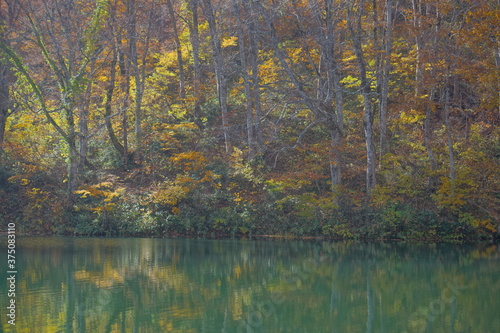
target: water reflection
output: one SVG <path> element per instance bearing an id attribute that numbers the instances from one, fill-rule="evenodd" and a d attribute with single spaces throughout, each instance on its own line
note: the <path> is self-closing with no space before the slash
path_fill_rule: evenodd
<path id="1" fill-rule="evenodd" d="M 19 258 L 16 332 L 392 332 L 499 332 L 500 328 L 498 316 L 499 301 L 500 252 L 497 246 L 467 246 L 345 243 L 294 241 L 264 241 L 62 238 L 30 238 L 18 239 Z M 8 301 L 6 288 L 0 289 L 1 307 L 5 309 Z M 6 316 L 2 315 L 3 330 L 9 332 Z"/>

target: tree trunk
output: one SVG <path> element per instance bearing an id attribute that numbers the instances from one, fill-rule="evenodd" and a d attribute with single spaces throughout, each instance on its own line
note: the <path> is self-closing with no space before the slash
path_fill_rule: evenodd
<path id="1" fill-rule="evenodd" d="M 124 170 L 128 170 L 129 160 L 128 130 L 128 109 L 130 106 L 130 74 L 131 69 L 130 58 L 125 55 L 129 52 L 123 51 L 123 44 L 120 36 L 116 36 L 116 42 L 118 53 L 118 63 L 120 70 L 120 74 L 121 78 L 120 87 L 124 94 L 123 98 L 120 112 L 122 116 L 121 120 L 122 124 L 122 131 L 123 153 L 122 157 L 123 161 L 123 166 Z"/>
<path id="2" fill-rule="evenodd" d="M 432 131 L 431 124 L 432 108 L 429 106 L 427 106 L 424 124 L 424 145 L 426 149 L 429 162 L 430 169 L 430 173 L 428 187 L 432 191 L 436 188 L 437 184 L 437 178 L 435 173 L 437 169 L 437 165 L 436 161 L 432 147 L 431 141 L 432 141 L 431 137 Z M 432 90 L 431 95 L 434 94 Z"/>
<path id="3" fill-rule="evenodd" d="M 451 128 L 450 113 L 450 98 L 449 87 L 445 87 L 445 103 L 444 107 L 445 117 L 445 127 L 447 139 L 447 146 L 449 158 L 449 178 L 451 187 L 450 189 L 450 193 L 453 197 L 454 193 L 454 185 L 456 177 L 455 156 L 453 146 L 453 137 Z"/>
<path id="4" fill-rule="evenodd" d="M 185 79 L 184 66 L 184 62 L 181 49 L 182 45 L 179 38 L 179 34 L 177 26 L 177 22 L 172 2 L 171 0 L 166 0 L 167 7 L 168 9 L 169 15 L 173 29 L 174 37 L 179 71 L 179 98 L 184 100 L 185 96 Z"/>
<path id="5" fill-rule="evenodd" d="M 79 152 L 78 165 L 77 169 L 78 175 L 83 175 L 86 161 L 87 162 L 88 145 L 89 133 L 88 125 L 89 115 L 89 106 L 84 104 L 85 105 L 80 106 L 79 111 L 79 137 L 78 135 L 79 143 L 79 147 L 78 145 Z M 88 89 L 90 90 L 90 86 Z"/>
<path id="6" fill-rule="evenodd" d="M 67 186 L 68 194 L 67 192 L 68 203 L 70 204 L 74 202 L 75 194 L 74 192 L 78 189 L 79 183 L 78 167 L 79 165 L 79 154 L 76 143 L 75 137 L 69 137 L 67 143 L 69 148 L 68 165 L 68 177 L 67 181 L 68 187 Z"/>
<path id="7" fill-rule="evenodd" d="M 238 23 L 237 28 L 238 38 L 239 56 L 241 64 L 241 73 L 243 80 L 246 102 L 246 124 L 247 134 L 248 156 L 248 160 L 252 160 L 255 156 L 256 152 L 256 147 L 254 130 L 255 118 L 253 108 L 253 101 L 252 84 L 250 76 L 248 72 L 247 56 L 250 53 L 245 46 L 245 37 L 243 27 L 243 20 L 240 15 L 241 10 L 236 0 L 233 0 L 233 4 L 235 15 L 237 18 Z"/>
<path id="8" fill-rule="evenodd" d="M 362 11 L 358 9 L 358 13 L 356 19 L 356 30 L 353 25 L 353 19 L 351 10 L 349 13 L 348 23 L 352 36 L 354 49 L 359 69 L 359 74 L 364 105 L 364 123 L 365 141 L 367 158 L 366 163 L 366 186 L 368 198 L 371 198 L 372 193 L 376 183 L 376 153 L 374 141 L 373 119 L 374 117 L 371 98 L 372 91 L 367 77 L 366 62 L 362 48 L 361 39 L 362 28 L 361 23 Z"/>
<path id="9" fill-rule="evenodd" d="M 3 63 L 0 59 L 0 159 L 4 150 L 3 146 L 4 142 L 6 125 L 7 119 L 9 115 L 10 101 L 9 87 L 10 85 L 10 65 Z"/>
<path id="10" fill-rule="evenodd" d="M 420 34 L 421 32 L 421 21 L 420 16 L 421 8 L 419 0 L 412 0 L 413 20 L 413 26 L 416 32 L 415 41 L 416 54 L 415 75 L 415 97 L 418 102 L 421 92 L 421 87 L 423 75 L 423 69 L 421 57 L 422 47 L 422 42 Z"/>
<path id="11" fill-rule="evenodd" d="M 254 122 L 254 132 L 255 136 L 256 152 L 261 151 L 263 142 L 262 136 L 261 125 L 262 112 L 260 94 L 259 71 L 259 49 L 257 39 L 258 39 L 256 25 L 257 25 L 255 12 L 249 8 L 248 9 L 247 9 L 250 15 L 248 26 L 248 35 L 250 50 L 249 55 L 249 65 L 251 69 L 251 84 L 252 100 L 255 113 Z"/>
<path id="12" fill-rule="evenodd" d="M 392 30 L 393 0 L 386 0 L 386 23 L 384 39 L 384 57 L 382 61 L 382 69 L 380 87 L 379 110 L 380 114 L 380 162 L 383 156 L 387 151 L 387 117 L 389 85 L 390 67 L 390 58 L 392 46 Z"/>
<path id="13" fill-rule="evenodd" d="M 198 8 L 199 0 L 189 0 L 189 4 L 192 16 L 192 23 L 189 27 L 190 31 L 190 39 L 192 47 L 193 63 L 193 84 L 194 106 L 194 120 L 200 127 L 201 123 L 201 88 L 202 78 L 201 73 L 200 52 L 199 31 Z"/>
<path id="14" fill-rule="evenodd" d="M 108 134 L 109 137 L 113 146 L 120 154 L 123 158 L 124 152 L 124 147 L 120 142 L 113 128 L 112 122 L 111 120 L 113 116 L 112 114 L 112 110 L 114 91 L 115 88 L 116 74 L 117 54 L 116 51 L 110 64 L 110 69 L 109 80 L 107 84 L 106 90 L 105 113 L 105 122 Z"/>
<path id="15" fill-rule="evenodd" d="M 226 153 L 230 151 L 230 142 L 228 130 L 228 114 L 227 91 L 227 83 L 226 72 L 224 64 L 224 60 L 222 54 L 219 34 L 214 11 L 211 0 L 203 0 L 203 9 L 209 25 L 212 45 L 212 54 L 214 63 L 218 97 L 220 110 L 221 110 L 222 128 Z"/>
<path id="16" fill-rule="evenodd" d="M 6 125 L 10 110 L 10 91 L 9 91 L 13 76 L 11 72 L 11 64 L 5 59 L 3 59 L 3 52 L 0 52 L 0 63 L 0 160 L 4 150 L 3 144 L 4 145 Z M 6 22 L 12 20 L 10 16 L 11 9 L 12 8 L 7 8 L 7 13 L 4 12 L 0 2 L 0 44 L 9 46 L 10 44 L 7 35 L 7 27 L 12 22 Z M 6 5 L 9 7 L 9 4 Z"/>

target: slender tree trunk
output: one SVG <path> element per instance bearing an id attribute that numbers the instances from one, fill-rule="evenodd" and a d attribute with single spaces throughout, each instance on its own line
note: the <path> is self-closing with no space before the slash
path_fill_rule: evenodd
<path id="1" fill-rule="evenodd" d="M 112 121 L 112 109 L 116 77 L 117 54 L 116 51 L 110 64 L 110 69 L 109 78 L 106 89 L 105 113 L 105 122 L 108 134 L 109 137 L 113 146 L 120 154 L 123 158 L 124 152 L 124 147 L 120 142 L 113 128 Z"/>
<path id="2" fill-rule="evenodd" d="M 65 96 L 62 99 L 65 105 L 64 110 L 68 127 L 68 133 L 65 139 L 69 149 L 68 162 L 67 161 L 68 175 L 67 183 L 68 185 L 67 192 L 68 202 L 71 204 L 74 200 L 74 193 L 78 188 L 79 180 L 79 176 L 78 172 L 80 160 L 80 156 L 77 145 L 77 137 L 78 133 L 76 131 L 75 118 L 73 110 L 74 106 L 73 101 L 69 100 L 65 100 Z"/>
<path id="3" fill-rule="evenodd" d="M 196 123 L 200 126 L 201 124 L 201 90 L 202 78 L 201 73 L 200 50 L 199 31 L 199 27 L 198 10 L 199 0 L 189 0 L 189 6 L 191 11 L 192 17 L 192 23 L 189 27 L 190 31 L 190 39 L 192 47 L 193 65 L 193 84 L 194 106 L 194 118 Z"/>
<path id="4" fill-rule="evenodd" d="M 182 54 L 182 46 L 180 41 L 176 18 L 172 2 L 171 0 L 166 0 L 166 2 L 171 22 L 173 28 L 174 40 L 176 48 L 176 52 L 178 64 L 179 72 L 179 98 L 184 100 L 185 96 L 185 79 L 184 66 L 184 62 Z"/>
<path id="5" fill-rule="evenodd" d="M 134 114 L 135 150 L 134 157 L 140 164 L 142 152 L 142 140 L 143 136 L 142 129 L 142 117 L 143 119 L 142 101 L 144 94 L 144 85 L 145 75 L 144 70 L 149 44 L 149 37 L 152 24 L 151 17 L 150 17 L 148 31 L 146 35 L 146 44 L 143 53 L 142 62 L 139 66 L 139 55 L 137 49 L 137 12 L 135 0 L 128 0 L 128 15 L 129 19 L 128 28 L 128 41 L 129 45 L 128 52 L 129 75 L 133 75 L 135 83 Z"/>
<path id="6" fill-rule="evenodd" d="M 227 80 L 225 67 L 221 49 L 220 38 L 214 11 L 211 0 L 203 0 L 203 9 L 209 25 L 212 45 L 212 54 L 214 59 L 214 63 L 219 105 L 221 111 L 222 127 L 225 149 L 226 153 L 230 151 L 230 142 L 228 130 L 228 114 L 227 91 Z"/>
<path id="7" fill-rule="evenodd" d="M 3 63 L 0 59 L 0 159 L 4 150 L 3 146 L 5 137 L 6 124 L 9 114 L 10 102 L 10 95 L 9 91 L 10 81 L 9 75 L 10 69 L 10 65 Z"/>
<path id="8" fill-rule="evenodd" d="M 68 177 L 67 181 L 68 185 L 68 195 L 67 193 L 69 203 L 73 202 L 75 196 L 74 192 L 78 189 L 79 181 L 78 169 L 79 163 L 79 153 L 77 147 L 75 137 L 69 138 L 68 143 L 69 148 L 68 165 Z"/>
<path id="9" fill-rule="evenodd" d="M 88 105 L 82 105 L 79 109 L 79 134 L 78 138 L 79 144 L 78 148 L 79 150 L 78 166 L 77 171 L 78 169 L 78 175 L 83 175 L 85 167 L 85 163 L 87 162 L 88 144 L 89 132 L 88 124 L 89 118 L 89 110 Z M 90 88 L 87 89 L 90 90 Z"/>
<path id="10" fill-rule="evenodd" d="M 430 167 L 430 172 L 428 188 L 432 191 L 436 188 L 437 184 L 437 179 L 436 175 L 437 165 L 436 161 L 432 147 L 432 138 L 431 140 L 432 129 L 431 125 L 432 109 L 430 105 L 427 105 L 425 118 L 424 125 L 424 145 L 426 149 Z M 434 96 L 434 89 L 431 90 L 430 96 Z M 432 97 L 429 98 L 429 104 L 431 102 Z"/>
<path id="11" fill-rule="evenodd" d="M 449 178 L 451 186 L 451 195 L 454 196 L 454 185 L 456 177 L 455 156 L 453 146 L 453 137 L 451 128 L 450 113 L 450 96 L 449 89 L 447 86 L 445 89 L 445 102 L 444 106 L 445 118 L 445 124 L 447 140 L 447 146 L 449 158 Z"/>
<path id="12" fill-rule="evenodd" d="M 380 121 L 380 162 L 383 156 L 387 151 L 387 117 L 389 86 L 390 66 L 390 58 L 392 46 L 392 30 L 393 0 L 386 0 L 386 22 L 384 40 L 384 57 L 382 61 L 382 69 L 380 87 L 380 97 L 379 101 Z"/>
<path id="13" fill-rule="evenodd" d="M 415 97 L 418 101 L 421 93 L 421 89 L 423 74 L 423 67 L 421 63 L 422 42 L 420 34 L 421 32 L 421 23 L 420 14 L 421 10 L 419 0 L 412 0 L 413 20 L 413 24 L 416 35 L 415 38 L 416 58 L 415 73 Z"/>
<path id="14" fill-rule="evenodd" d="M 343 127 L 344 129 L 343 121 L 343 106 L 344 98 L 340 81 L 340 75 L 338 72 L 337 64 L 333 73 L 333 78 L 335 93 L 335 105 L 336 127 L 331 136 L 333 150 L 332 159 L 330 163 L 331 167 L 331 178 L 333 191 L 339 193 L 339 189 L 342 184 L 342 175 L 343 155 L 342 157 L 343 149 Z"/>
<path id="15" fill-rule="evenodd" d="M 120 75 L 121 79 L 120 86 L 121 90 L 124 94 L 124 96 L 121 105 L 121 109 L 120 111 L 122 116 L 121 120 L 122 130 L 123 154 L 122 156 L 123 160 L 123 166 L 124 170 L 128 170 L 129 160 L 128 130 L 128 109 L 130 106 L 130 66 L 131 68 L 130 59 L 125 55 L 129 52 L 124 52 L 123 48 L 123 44 L 120 36 L 116 36 L 116 42 L 118 53 L 118 63 L 120 70 Z"/>
<path id="16" fill-rule="evenodd" d="M 248 12 L 250 13 L 248 28 L 248 36 L 250 49 L 249 56 L 249 63 L 251 70 L 251 87 L 253 106 L 255 111 L 254 126 L 256 150 L 257 152 L 261 150 L 263 142 L 262 136 L 261 125 L 262 111 L 260 95 L 259 70 L 259 52 L 257 30 L 256 25 L 257 25 L 255 12 L 249 8 Z"/>
<path id="17" fill-rule="evenodd" d="M 372 192 L 375 187 L 376 183 L 376 151 L 374 142 L 373 121 L 373 113 L 371 105 L 371 100 L 369 92 L 363 92 L 364 106 L 364 119 L 365 137 L 367 157 L 367 164 L 366 179 L 367 193 L 370 198 L 372 193 Z"/>
<path id="18" fill-rule="evenodd" d="M 500 118 L 500 39 L 497 39 L 497 48 L 494 52 L 495 62 L 497 75 L 497 79 L 498 99 L 497 101 L 498 105 L 498 115 Z"/>
<path id="19" fill-rule="evenodd" d="M 334 116 L 335 126 L 332 138 L 333 153 L 331 163 L 331 178 L 333 191 L 338 193 L 339 188 L 342 184 L 342 167 L 343 161 L 342 157 L 343 135 L 343 105 L 344 99 L 342 90 L 340 70 L 337 55 L 338 51 L 336 45 L 338 41 L 336 30 L 336 22 L 334 16 L 335 14 L 333 6 L 333 1 L 329 0 L 325 6 L 326 14 L 327 36 L 324 36 L 327 51 L 329 55 L 328 72 L 328 85 L 330 90 L 329 95 L 334 93 L 335 105 L 335 114 Z"/>
<path id="20" fill-rule="evenodd" d="M 251 80 L 248 71 L 247 57 L 249 52 L 245 46 L 245 37 L 243 27 L 243 20 L 240 15 L 240 7 L 236 0 L 233 0 L 233 4 L 235 15 L 237 18 L 238 23 L 237 28 L 238 38 L 239 56 L 241 64 L 241 74 L 243 78 L 243 82 L 246 99 L 246 122 L 247 134 L 248 156 L 248 160 L 254 159 L 256 152 L 256 147 L 254 135 L 254 122 L 253 99 L 253 95 L 251 89 Z"/>
<path id="21" fill-rule="evenodd" d="M 366 62 L 364 58 L 364 53 L 362 49 L 361 38 L 362 29 L 361 26 L 361 10 L 358 11 L 355 23 L 353 21 L 352 12 L 349 13 L 348 23 L 352 36 L 355 53 L 359 69 L 359 75 L 361 83 L 361 88 L 364 104 L 364 123 L 365 141 L 367 157 L 366 168 L 366 180 L 367 194 L 370 199 L 376 183 L 376 153 L 374 141 L 374 137 L 373 120 L 374 116 L 372 106 L 371 94 L 372 92 L 369 81 L 367 77 Z M 354 29 L 353 23 L 357 25 L 356 29 Z"/>
<path id="22" fill-rule="evenodd" d="M 127 113 L 128 105 L 128 101 L 126 98 L 122 113 L 122 131 L 123 151 L 124 151 L 123 158 L 123 166 L 124 170 L 128 170 L 129 162 L 129 157 L 128 136 L 128 119 Z"/>
<path id="23" fill-rule="evenodd" d="M 9 115 L 10 103 L 10 87 L 13 76 L 11 73 L 11 64 L 5 59 L 3 59 L 3 52 L 0 51 L 0 162 L 4 149 L 3 144 L 4 146 L 6 123 Z M 9 46 L 10 44 L 7 35 L 7 27 L 12 22 L 6 22 L 12 19 L 9 15 L 11 11 L 10 5 L 7 3 L 6 13 L 0 0 L 0 44 Z"/>
<path id="24" fill-rule="evenodd" d="M 79 175 L 83 175 L 85 165 L 88 163 L 87 158 L 88 150 L 89 130 L 88 121 L 89 123 L 90 104 L 92 92 L 93 80 L 88 80 L 84 94 L 79 101 L 79 162 L 78 171 Z M 90 70 L 90 77 L 92 77 L 94 72 L 95 67 L 95 63 L 92 63 Z"/>

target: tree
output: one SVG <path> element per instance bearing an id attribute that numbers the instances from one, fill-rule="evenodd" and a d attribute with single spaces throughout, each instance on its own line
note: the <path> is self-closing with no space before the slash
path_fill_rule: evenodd
<path id="1" fill-rule="evenodd" d="M 338 43 L 336 25 L 339 21 L 339 17 L 335 15 L 337 9 L 331 1 L 325 1 L 323 10 L 319 6 L 319 2 L 312 0 L 305 9 L 296 5 L 292 10 L 297 11 L 286 18 L 297 17 L 297 21 L 292 20 L 292 22 L 305 30 L 299 30 L 299 34 L 303 34 L 303 50 L 306 55 L 307 63 L 299 65 L 300 60 L 291 56 L 283 45 L 288 41 L 280 40 L 277 27 L 281 25 L 286 26 L 275 13 L 272 8 L 266 9 L 262 4 L 258 3 L 255 9 L 264 18 L 269 37 L 270 46 L 273 50 L 284 74 L 293 87 L 295 94 L 314 116 L 315 120 L 308 125 L 298 137 L 299 144 L 302 136 L 312 128 L 321 123 L 326 126 L 331 140 L 330 163 L 330 175 L 333 188 L 336 193 L 341 183 L 341 166 L 342 162 L 341 153 L 343 130 L 343 96 L 340 81 L 340 68 L 337 57 L 338 53 L 336 47 Z M 313 57 L 309 48 L 308 44 L 318 45 L 320 57 Z M 306 82 L 311 78 L 307 75 L 312 75 L 317 82 L 312 90 Z M 312 73 L 303 74 L 304 68 L 314 69 Z M 309 26 L 308 30 L 304 29 L 306 24 Z"/>
<path id="2" fill-rule="evenodd" d="M 28 85 L 32 90 L 41 109 L 47 120 L 64 140 L 68 149 L 67 193 L 70 203 L 79 183 L 79 170 L 87 157 L 79 154 L 85 153 L 85 149 L 78 150 L 78 141 L 82 147 L 88 137 L 86 124 L 81 123 L 80 129 L 77 125 L 78 119 L 84 122 L 87 116 L 88 108 L 83 101 L 91 80 L 86 80 L 92 75 L 90 71 L 101 50 L 97 47 L 97 39 L 104 13 L 105 2 L 98 2 L 89 17 L 82 19 L 79 15 L 85 10 L 65 1 L 51 1 L 45 0 L 40 3 L 41 8 L 32 3 L 24 4 L 20 3 L 27 23 L 33 34 L 33 42 L 23 46 L 41 53 L 41 58 L 34 61 L 29 61 L 29 54 L 24 55 L 5 44 L 1 45 L 15 70 L 24 77 Z M 41 65 L 47 76 L 54 77 L 57 94 L 52 93 L 52 90 L 42 85 L 43 81 L 39 77 Z"/>
<path id="3" fill-rule="evenodd" d="M 2 155 L 7 119 L 12 114 L 13 110 L 10 90 L 14 77 L 11 70 L 11 65 L 8 61 L 8 56 L 4 55 L 3 49 L 0 53 L 0 158 Z M 0 45 L 10 46 L 10 34 L 14 26 L 14 22 L 15 18 L 18 14 L 19 9 L 15 2 L 6 1 L 6 2 L 0 2 Z"/>
<path id="4" fill-rule="evenodd" d="M 376 153 L 374 139 L 374 113 L 372 103 L 372 92 L 371 83 L 368 77 L 367 70 L 367 63 L 362 43 L 363 39 L 363 30 L 362 21 L 365 8 L 365 1 L 361 0 L 352 4 L 348 11 L 348 25 L 356 58 L 358 65 L 361 94 L 363 98 L 364 112 L 364 124 L 366 155 L 366 187 L 368 197 L 371 197 L 372 192 L 375 187 L 376 181 Z"/>

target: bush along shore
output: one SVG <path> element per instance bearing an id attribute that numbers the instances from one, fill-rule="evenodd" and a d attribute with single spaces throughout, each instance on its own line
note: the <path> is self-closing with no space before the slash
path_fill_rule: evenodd
<path id="1" fill-rule="evenodd" d="M 28 188 L 21 185 L 10 184 L 7 189 L 9 196 L 5 196 L 3 222 L 15 220 L 19 234 L 34 235 L 66 235 L 89 236 L 221 238 L 283 237 L 346 240 L 432 242 L 483 242 L 498 241 L 498 230 L 493 220 L 483 213 L 462 207 L 455 209 L 432 206 L 432 201 L 422 201 L 419 205 L 397 202 L 372 203 L 360 202 L 355 203 L 349 199 L 311 193 L 292 194 L 269 186 L 263 181 L 263 188 L 259 189 L 254 186 L 246 192 L 224 188 L 222 179 L 213 176 L 208 181 L 194 180 L 185 180 L 187 184 L 170 184 L 167 188 L 139 187 L 140 174 L 135 174 L 135 179 L 124 181 L 118 179 L 134 173 L 121 171 L 118 175 L 107 174 L 108 180 L 94 185 L 83 186 L 76 192 L 71 206 L 65 206 L 64 196 L 58 197 L 45 189 Z"/>

